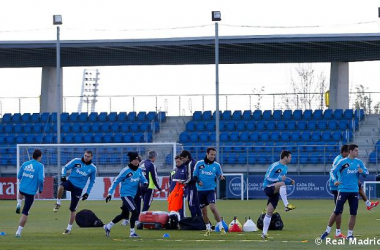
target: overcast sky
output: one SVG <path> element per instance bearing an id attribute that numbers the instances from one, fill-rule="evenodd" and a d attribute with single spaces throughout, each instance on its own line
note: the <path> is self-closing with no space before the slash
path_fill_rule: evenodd
<path id="1" fill-rule="evenodd" d="M 56 40 L 56 29 L 52 24 L 52 15 L 61 14 L 63 18 L 61 29 L 61 40 L 68 40 L 150 38 L 214 36 L 214 25 L 211 21 L 211 10 L 218 10 L 222 12 L 219 32 L 219 36 L 242 35 L 294 34 L 342 33 L 375 33 L 380 31 L 378 13 L 380 1 L 324 0 L 281 0 L 277 1 L 201 0 L 184 1 L 178 0 L 143 0 L 133 1 L 67 0 L 63 1 L 45 0 L 24 1 L 15 0 L 11 1 L 0 1 L 0 41 L 9 40 Z M 215 94 L 215 66 L 199 66 L 97 67 L 101 74 L 99 95 L 120 95 L 207 94 Z M 220 94 L 235 93 L 252 93 L 253 89 L 258 89 L 265 85 L 265 93 L 286 92 L 289 87 L 290 79 L 294 74 L 295 64 L 267 64 L 263 65 L 220 65 Z M 1 97 L 36 97 L 40 96 L 41 69 L 0 69 L 0 100 L 2 104 L 2 112 L 14 112 L 14 104 L 9 104 L 9 100 Z M 350 63 L 350 88 L 360 84 L 366 86 L 369 91 L 380 91 L 380 63 L 376 62 Z M 63 73 L 64 96 L 79 96 L 81 91 L 83 68 L 64 68 Z M 317 73 L 322 72 L 329 78 L 329 64 L 312 64 Z M 201 100 L 194 97 L 191 101 L 192 109 L 199 109 Z M 189 112 L 189 97 L 182 101 L 181 109 Z M 114 102 L 113 109 L 123 110 L 122 104 Z M 174 110 L 178 110 L 178 103 L 168 101 Z M 250 107 L 235 108 L 231 99 L 229 109 L 246 109 Z M 76 103 L 72 103 L 68 109 L 75 111 Z M 163 109 L 166 104 L 163 100 L 157 105 Z M 34 112 L 28 110 L 24 103 L 22 112 Z M 102 109 L 108 109 L 107 104 L 98 104 L 105 105 Z M 134 105 L 143 105 L 138 102 Z M 208 101 L 210 105 L 214 102 Z"/>

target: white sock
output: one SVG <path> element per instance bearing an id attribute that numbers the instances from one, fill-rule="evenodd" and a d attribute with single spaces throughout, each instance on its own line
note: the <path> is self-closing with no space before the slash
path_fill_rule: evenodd
<path id="1" fill-rule="evenodd" d="M 270 225 L 271 219 L 271 215 L 270 217 L 267 213 L 264 218 L 263 225 L 264 223 L 263 228 L 263 234 L 266 235 L 268 231 Z"/>
<path id="2" fill-rule="evenodd" d="M 135 233 L 135 229 L 134 228 L 130 228 L 130 233 L 131 235 Z"/>
<path id="3" fill-rule="evenodd" d="M 57 199 L 56 203 L 60 205 L 61 203 L 61 199 Z"/>
<path id="4" fill-rule="evenodd" d="M 219 222 L 217 222 L 216 227 L 219 227 L 220 230 L 222 230 L 223 226 L 221 221 Z"/>
<path id="5" fill-rule="evenodd" d="M 281 186 L 279 191 L 280 195 L 285 207 L 288 206 L 289 202 L 288 203 L 287 197 L 286 186 Z"/>
<path id="6" fill-rule="evenodd" d="M 365 201 L 365 203 L 367 207 L 371 205 L 371 204 L 370 200 L 366 200 L 368 201 Z"/>
<path id="7" fill-rule="evenodd" d="M 72 229 L 72 225 L 68 224 L 67 229 L 67 230 L 71 231 Z"/>
<path id="8" fill-rule="evenodd" d="M 331 227 L 327 226 L 326 231 L 329 235 L 331 231 Z"/>
<path id="9" fill-rule="evenodd" d="M 113 228 L 114 223 L 112 221 L 106 225 L 109 230 L 111 230 L 112 226 Z"/>
<path id="10" fill-rule="evenodd" d="M 22 203 L 22 199 L 17 199 L 17 207 L 21 207 Z"/>
<path id="11" fill-rule="evenodd" d="M 353 230 L 348 230 L 348 234 L 347 237 L 350 236 L 354 235 L 353 234 Z"/>
<path id="12" fill-rule="evenodd" d="M 15 233 L 21 235 L 21 233 L 23 229 L 23 227 L 21 226 L 19 226 L 17 232 Z"/>
<path id="13" fill-rule="evenodd" d="M 206 225 L 206 230 L 211 230 L 211 225 L 212 224 L 208 223 Z"/>
<path id="14" fill-rule="evenodd" d="M 341 230 L 340 229 L 336 229 L 336 236 L 340 235 L 341 234 Z"/>

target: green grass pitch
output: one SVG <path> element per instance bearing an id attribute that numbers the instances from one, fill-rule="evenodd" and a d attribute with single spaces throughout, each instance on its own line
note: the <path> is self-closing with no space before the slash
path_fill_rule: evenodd
<path id="1" fill-rule="evenodd" d="M 0 249 L 127 249 L 131 248 L 140 249 L 312 249 L 343 248 L 348 246 L 316 246 L 315 240 L 325 229 L 329 217 L 333 209 L 333 200 L 290 200 L 297 206 L 296 210 L 285 213 L 280 200 L 278 209 L 285 225 L 283 231 L 269 231 L 269 239 L 265 241 L 260 238 L 261 231 L 246 233 L 229 233 L 225 236 L 221 236 L 214 232 L 210 237 L 205 237 L 201 231 L 161 230 L 136 230 L 142 239 L 129 239 L 129 226 L 125 227 L 118 224 L 113 227 L 109 238 L 106 237 L 102 228 L 79 228 L 75 223 L 71 235 L 62 235 L 69 218 L 68 201 L 63 201 L 62 206 L 58 213 L 52 212 L 54 201 L 43 201 L 37 200 L 32 207 L 28 222 L 22 233 L 22 238 L 15 238 L 14 235 L 17 229 L 20 216 L 15 211 L 16 201 L 10 201 L 0 200 L 0 231 L 6 232 L 6 236 L 0 236 Z M 240 222 L 244 224 L 244 218 L 250 216 L 255 223 L 266 203 L 264 200 L 252 200 L 248 201 L 232 200 L 219 200 L 216 205 L 228 224 L 236 215 Z M 357 221 L 354 233 L 358 238 L 380 238 L 380 207 L 367 211 L 364 202 L 360 201 Z M 116 215 L 120 212 L 121 200 L 113 200 L 107 204 L 103 201 L 81 201 L 78 210 L 91 208 L 104 223 L 108 223 Z M 166 210 L 168 205 L 166 201 L 154 200 L 150 210 Z M 343 215 L 342 232 L 347 235 L 348 209 L 347 204 Z M 171 236 L 167 238 L 162 237 L 165 232 Z M 215 219 L 211 220 L 215 225 Z"/>

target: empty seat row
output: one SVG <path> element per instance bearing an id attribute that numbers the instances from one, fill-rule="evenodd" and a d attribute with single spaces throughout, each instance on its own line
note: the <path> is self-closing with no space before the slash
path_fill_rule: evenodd
<path id="1" fill-rule="evenodd" d="M 117 121 L 122 122 L 128 121 L 132 122 L 137 121 L 144 122 L 157 121 L 159 120 L 163 122 L 166 120 L 166 112 L 161 112 L 157 113 L 157 112 L 119 112 L 121 113 L 113 112 L 109 113 L 105 112 L 97 113 L 98 112 L 93 112 L 89 114 L 85 112 L 81 113 L 74 112 L 70 114 L 68 113 L 61 113 L 61 121 L 64 122 L 108 122 L 106 121 L 115 122 Z M 57 119 L 56 113 L 32 113 L 34 114 L 26 113 L 22 114 L 18 113 L 13 114 L 7 113 L 3 115 L 2 122 L 5 123 L 27 123 L 31 122 L 33 123 L 53 121 L 54 123 Z"/>
<path id="2" fill-rule="evenodd" d="M 303 132 L 296 131 L 294 132 L 240 132 L 221 132 L 219 136 L 220 142 L 257 142 L 278 141 L 307 142 L 312 141 L 317 142 L 321 141 L 328 142 L 333 141 L 338 142 L 342 140 L 347 141 L 351 141 L 353 137 L 353 133 L 349 132 L 333 131 L 335 132 L 328 131 L 322 132 L 311 132 L 307 131 Z M 179 143 L 194 142 L 212 142 L 216 141 L 216 137 L 215 133 L 200 132 L 200 133 L 192 132 L 194 133 L 182 132 L 179 137 Z"/>
<path id="3" fill-rule="evenodd" d="M 260 131 L 267 130 L 271 131 L 276 130 L 302 130 L 300 131 L 309 130 L 313 131 L 318 130 L 339 130 L 343 131 L 347 129 L 353 130 L 353 128 L 358 129 L 359 125 L 358 121 L 339 120 L 339 121 L 334 120 L 324 121 L 326 120 L 314 121 L 294 121 L 289 121 L 226 121 L 228 122 L 222 121 L 219 124 L 219 130 L 222 131 L 246 131 L 244 130 L 252 131 L 256 130 Z M 207 122 L 203 121 L 189 121 L 186 125 L 186 131 L 190 132 L 197 131 L 208 131 L 210 132 L 215 131 L 216 122 L 212 121 Z"/>
<path id="4" fill-rule="evenodd" d="M 364 110 L 355 110 L 355 112 L 351 109 L 345 109 L 347 110 L 339 109 L 334 110 L 330 109 L 325 110 L 303 110 L 283 110 L 285 111 L 279 110 L 263 110 L 256 110 L 252 112 L 251 110 L 239 111 L 241 110 L 234 111 L 228 110 L 219 112 L 220 120 L 292 120 L 320 120 L 322 119 L 329 120 L 333 119 L 338 120 L 344 119 L 349 120 L 360 117 L 360 120 L 364 119 Z M 216 112 L 208 111 L 195 111 L 193 114 L 193 120 L 198 121 L 205 120 L 203 121 L 216 120 Z"/>
<path id="5" fill-rule="evenodd" d="M 61 131 L 64 133 L 68 133 L 72 132 L 76 133 L 83 132 L 81 133 L 98 132 L 105 132 L 103 133 L 112 132 L 116 133 L 119 132 L 133 132 L 131 133 L 142 132 L 155 131 L 155 133 L 158 133 L 160 127 L 158 122 L 151 123 L 147 122 L 124 123 L 118 122 L 110 123 L 112 122 L 101 123 L 97 122 L 95 123 L 65 123 L 61 125 Z M 17 134 L 24 133 L 40 133 L 44 132 L 46 133 L 57 132 L 57 125 L 49 123 L 43 124 L 39 123 L 33 124 L 26 124 L 20 123 L 18 124 L 8 124 L 6 125 L 0 124 L 0 133 L 10 134 L 13 133 Z"/>

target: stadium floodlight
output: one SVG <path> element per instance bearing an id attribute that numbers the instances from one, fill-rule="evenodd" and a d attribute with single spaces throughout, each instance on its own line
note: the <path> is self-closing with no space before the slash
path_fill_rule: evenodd
<path id="1" fill-rule="evenodd" d="M 221 21 L 221 12 L 219 11 L 212 11 L 212 21 Z"/>
<path id="2" fill-rule="evenodd" d="M 62 16 L 60 15 L 53 15 L 53 24 L 56 25 L 62 25 Z"/>

